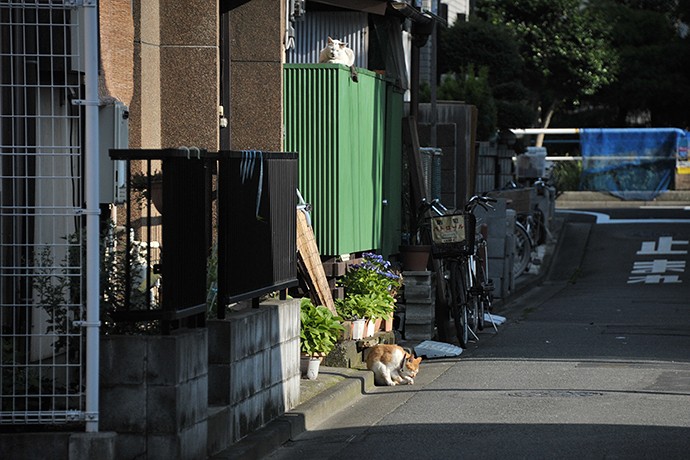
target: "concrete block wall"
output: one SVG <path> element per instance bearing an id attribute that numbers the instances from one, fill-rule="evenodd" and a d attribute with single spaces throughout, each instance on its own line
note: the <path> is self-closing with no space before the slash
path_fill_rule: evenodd
<path id="1" fill-rule="evenodd" d="M 219 451 L 235 442 L 296 406 L 299 401 L 300 381 L 299 357 L 300 308 L 298 299 L 265 301 L 258 309 L 250 308 L 228 314 L 225 320 L 208 320 L 209 338 L 209 384 L 208 401 L 211 406 L 212 418 L 210 425 L 209 454 Z"/>
<path id="2" fill-rule="evenodd" d="M 166 459 L 206 459 L 208 404 L 208 338 L 206 329 L 194 329 L 167 336 L 106 336 L 102 338 L 101 355 L 100 430 L 117 432 L 116 446 L 117 458 Z"/>
<path id="3" fill-rule="evenodd" d="M 408 340 L 428 340 L 434 338 L 435 312 L 436 292 L 433 272 L 429 271 L 404 271 L 402 275 L 404 284 L 405 306 L 404 337 Z"/>

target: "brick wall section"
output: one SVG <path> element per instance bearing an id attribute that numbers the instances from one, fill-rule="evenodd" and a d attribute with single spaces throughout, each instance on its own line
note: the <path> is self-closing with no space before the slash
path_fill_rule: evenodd
<path id="1" fill-rule="evenodd" d="M 99 3 L 99 29 L 101 45 L 100 52 L 100 61 L 101 69 L 99 94 L 102 101 L 118 100 L 128 106 L 131 104 L 133 94 L 134 44 L 134 26 L 132 14 L 131 0 L 111 0 Z"/>

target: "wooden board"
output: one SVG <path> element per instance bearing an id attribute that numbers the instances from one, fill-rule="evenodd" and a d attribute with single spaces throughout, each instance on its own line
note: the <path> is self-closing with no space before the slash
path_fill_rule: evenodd
<path id="1" fill-rule="evenodd" d="M 326 307 L 335 315 L 337 314 L 335 309 L 334 302 L 327 279 L 313 231 L 307 221 L 304 211 L 297 209 L 297 247 L 300 264 L 304 269 L 307 283 L 310 289 L 313 289 L 312 298 L 318 305 L 322 305 Z"/>

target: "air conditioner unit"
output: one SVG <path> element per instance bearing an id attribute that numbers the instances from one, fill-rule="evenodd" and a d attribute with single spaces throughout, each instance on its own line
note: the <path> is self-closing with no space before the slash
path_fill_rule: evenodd
<path id="1" fill-rule="evenodd" d="M 126 160 L 112 160 L 109 155 L 109 149 L 127 149 L 129 136 L 128 129 L 128 120 L 129 114 L 127 106 L 120 102 L 99 107 L 99 125 L 100 203 L 125 203 L 126 193 Z"/>

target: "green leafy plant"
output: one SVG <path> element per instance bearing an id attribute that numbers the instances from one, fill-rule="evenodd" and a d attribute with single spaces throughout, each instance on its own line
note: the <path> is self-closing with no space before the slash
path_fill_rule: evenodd
<path id="1" fill-rule="evenodd" d="M 551 178 L 559 192 L 568 191 L 576 191 L 580 189 L 580 184 L 582 173 L 582 161 L 556 161 L 551 171 Z"/>
<path id="2" fill-rule="evenodd" d="M 68 272 L 68 255 L 59 265 L 55 264 L 51 247 L 45 247 L 37 253 L 36 272 L 33 278 L 33 287 L 37 304 L 48 314 L 46 332 L 56 334 L 56 339 L 52 345 L 57 353 L 67 346 L 67 336 L 78 336 L 77 329 L 73 324 L 73 314 L 79 310 L 74 307 L 75 303 L 70 298 L 73 279 Z"/>
<path id="3" fill-rule="evenodd" d="M 395 309 L 395 299 L 398 291 L 402 285 L 402 276 L 394 270 L 391 264 L 380 255 L 372 253 L 363 253 L 363 263 L 352 265 L 340 283 L 345 289 L 345 299 L 337 302 L 336 307 L 339 315 L 349 319 L 366 317 L 371 319 L 380 318 L 388 318 Z"/>
<path id="4" fill-rule="evenodd" d="M 160 189 L 162 185 L 162 173 L 160 170 L 151 173 L 151 176 L 142 172 L 136 172 L 131 175 L 131 188 L 134 193 L 134 200 L 139 206 L 143 206 L 148 200 L 156 201 L 156 189 Z"/>
<path id="5" fill-rule="evenodd" d="M 369 310 L 368 304 L 370 300 L 368 296 L 360 294 L 354 294 L 335 300 L 335 307 L 339 316 L 346 320 L 354 320 L 366 318 Z"/>
<path id="6" fill-rule="evenodd" d="M 55 394 L 64 392 L 64 386 L 55 384 L 53 380 L 47 377 L 45 372 L 41 375 L 40 365 L 28 363 L 26 353 L 20 351 L 15 337 L 3 337 L 2 342 L 1 353 L 2 369 L 0 381 L 2 382 L 1 390 L 3 395 L 22 395 L 22 398 L 2 398 L 1 411 L 24 410 L 49 410 L 52 398 L 39 396 L 43 394 Z"/>
<path id="7" fill-rule="evenodd" d="M 340 318 L 332 314 L 330 310 L 323 306 L 316 306 L 307 298 L 302 298 L 300 306 L 300 317 L 301 321 L 300 338 L 300 346 L 302 353 L 312 357 L 329 354 L 335 347 L 339 337 L 344 332 L 344 328 L 340 322 Z"/>
<path id="8" fill-rule="evenodd" d="M 32 279 L 32 284 L 36 306 L 42 308 L 48 316 L 46 332 L 55 334 L 56 339 L 53 345 L 55 352 L 59 352 L 66 348 L 69 337 L 78 337 L 78 330 L 73 321 L 81 319 L 75 316 L 82 310 L 77 307 L 86 296 L 85 272 L 77 269 L 85 258 L 84 231 L 82 230 L 63 237 L 69 248 L 62 257 L 56 256 L 53 247 L 46 246 L 36 252 L 35 257 L 36 274 Z M 144 321 L 136 323 L 114 322 L 112 314 L 124 305 L 127 286 L 125 264 L 127 259 L 125 240 L 127 233 L 110 222 L 100 236 L 100 302 L 101 332 L 106 335 L 111 334 L 147 334 L 159 332 L 159 321 Z M 157 296 L 152 294 L 146 285 L 147 243 L 130 240 L 129 252 L 130 274 L 132 281 L 129 300 L 131 309 L 135 310 L 160 308 Z M 150 272 L 149 280 L 154 286 L 161 276 Z"/>

